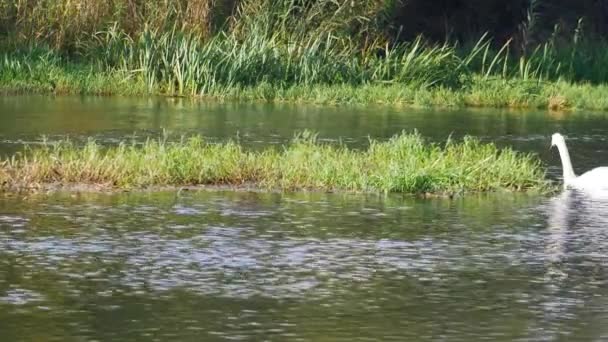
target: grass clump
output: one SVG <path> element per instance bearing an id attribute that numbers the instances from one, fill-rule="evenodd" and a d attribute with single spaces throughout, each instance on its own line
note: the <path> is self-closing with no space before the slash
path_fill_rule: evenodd
<path id="1" fill-rule="evenodd" d="M 261 151 L 248 151 L 235 142 L 212 144 L 197 136 L 174 142 L 163 140 L 148 140 L 142 145 L 124 143 L 113 147 L 103 147 L 93 141 L 79 147 L 68 141 L 49 143 L 37 148 L 32 148 L 3 162 L 0 168 L 0 181 L 6 190 L 51 185 L 67 186 L 77 184 L 123 189 L 163 186 L 210 186 L 253 187 L 286 191 L 299 190 L 452 194 L 468 192 L 507 190 L 519 191 L 545 189 L 547 185 L 543 168 L 537 158 L 508 149 L 498 149 L 494 144 L 484 144 L 469 136 L 459 143 L 449 140 L 442 145 L 428 142 L 417 133 L 397 135 L 387 141 L 370 140 L 367 150 L 354 150 L 341 145 L 319 143 L 313 133 L 305 132 L 294 138 L 290 144 L 279 149 L 268 149 Z"/>

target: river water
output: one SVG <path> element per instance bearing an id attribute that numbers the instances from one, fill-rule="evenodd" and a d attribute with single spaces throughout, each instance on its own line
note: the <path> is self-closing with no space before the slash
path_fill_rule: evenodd
<path id="1" fill-rule="evenodd" d="M 5 195 L 0 197 L 0 334 L 5 341 L 160 340 L 267 340 L 322 341 L 412 340 L 471 341 L 606 340 L 608 331 L 608 197 L 563 192 L 552 196 L 489 194 L 452 199 L 421 199 L 401 196 L 301 193 L 216 192 L 156 192 L 105 194 L 65 193 L 30 195 Z M 11 154 L 26 144 L 67 136 L 79 141 L 92 137 L 104 143 L 159 136 L 164 128 L 177 135 L 199 133 L 215 141 L 236 137 L 252 149 L 285 143 L 297 130 L 312 129 L 327 141 L 342 141 L 356 148 L 365 146 L 368 137 L 384 139 L 403 130 L 417 130 L 435 142 L 468 134 L 524 151 L 537 153 L 550 167 L 550 177 L 559 178 L 558 153 L 549 150 L 550 133 L 565 132 L 577 171 L 608 164 L 608 117 L 602 113 L 557 113 L 484 110 L 454 111 L 407 110 L 387 107 L 331 107 L 193 102 L 189 100 L 15 96 L 0 98 L 0 154 Z"/>

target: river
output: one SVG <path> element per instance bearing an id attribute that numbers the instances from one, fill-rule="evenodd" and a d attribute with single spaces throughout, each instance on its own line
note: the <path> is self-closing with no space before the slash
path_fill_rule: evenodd
<path id="1" fill-rule="evenodd" d="M 483 194 L 451 199 L 418 199 L 411 196 L 207 191 L 183 192 L 12 194 L 0 196 L 0 331 L 4 341 L 234 340 L 355 341 L 384 340 L 455 341 L 608 340 L 608 223 L 608 199 L 568 192 L 547 196 L 524 194 Z M 608 164 L 608 115 L 601 113 L 559 113 L 486 110 L 416 110 L 385 107 L 313 106 L 219 103 L 207 103 L 181 99 L 146 99 L 78 97 L 9 96 L 0 98 L 0 154 L 7 155 L 19 150 L 24 143 L 39 143 L 43 134 L 50 140 L 68 137 L 78 141 L 92 137 L 103 143 L 160 136 L 164 129 L 176 135 L 199 133 L 215 141 L 238 139 L 251 149 L 286 143 L 299 129 L 315 130 L 324 141 L 343 142 L 355 148 L 365 147 L 368 137 L 383 139 L 403 130 L 416 130 L 436 142 L 468 134 L 538 155 L 549 166 L 550 178 L 559 179 L 558 152 L 549 150 L 550 136 L 555 130 L 566 134 L 577 171 Z"/>

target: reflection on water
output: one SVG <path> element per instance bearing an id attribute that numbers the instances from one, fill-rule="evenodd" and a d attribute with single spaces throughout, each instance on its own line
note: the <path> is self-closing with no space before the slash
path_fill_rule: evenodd
<path id="1" fill-rule="evenodd" d="M 86 339 L 127 339 L 131 340 L 209 338 L 257 340 L 261 339 L 400 340 L 478 340 L 481 336 L 492 340 L 597 339 L 608 336 L 606 303 L 607 201 L 567 192 L 550 199 L 523 195 L 490 195 L 454 200 L 319 194 L 286 195 L 250 193 L 164 193 L 115 195 L 35 196 L 27 199 L 7 198 L 0 199 L 0 315 L 0 328 L 4 336 L 29 340 L 75 337 Z"/>
<path id="2" fill-rule="evenodd" d="M 546 308 L 545 323 L 557 324 L 575 319 L 577 315 L 587 317 L 589 327 L 599 326 L 606 323 L 607 313 L 603 308 L 607 303 L 602 299 L 603 295 L 597 293 L 597 289 L 606 286 L 606 271 L 604 267 L 608 261 L 608 196 L 608 192 L 599 191 L 583 192 L 576 190 L 567 190 L 547 202 L 548 220 L 546 249 L 547 257 L 547 279 L 545 285 L 548 294 L 544 304 Z M 604 331 L 601 340 L 608 336 Z M 596 311 L 593 315 L 589 310 Z"/>
<path id="3" fill-rule="evenodd" d="M 605 242 L 608 238 L 608 217 L 608 191 L 603 190 L 599 191 L 566 190 L 559 195 L 551 199 L 548 205 L 549 214 L 548 229 L 550 236 L 547 253 L 551 256 L 552 261 L 559 263 L 569 256 L 568 250 L 572 250 L 603 259 L 608 256 L 605 252 Z M 588 253 L 583 253 L 586 249 Z"/>
<path id="4" fill-rule="evenodd" d="M 558 132 L 566 133 L 576 171 L 587 170 L 604 164 L 598 162 L 607 159 L 608 120 L 605 113 L 576 113 L 560 114 L 537 111 L 524 112 L 488 109 L 454 110 L 436 110 L 408 109 L 385 106 L 322 106 L 258 103 L 221 103 L 184 99 L 153 98 L 14 96 L 3 96 L 0 100 L 0 156 L 20 150 L 23 143 L 40 142 L 42 134 L 53 140 L 67 136 L 76 141 L 84 141 L 91 137 L 102 143 L 113 144 L 119 141 L 160 137 L 165 129 L 177 137 L 184 134 L 201 134 L 213 141 L 238 138 L 240 142 L 254 148 L 285 143 L 293 137 L 294 133 L 305 129 L 317 131 L 323 140 L 338 141 L 357 147 L 366 145 L 369 137 L 383 139 L 390 137 L 404 130 L 409 131 L 418 130 L 422 135 L 437 141 L 444 141 L 450 136 L 457 138 L 467 134 L 505 146 L 538 153 L 551 167 L 551 175 L 559 175 L 559 157 L 549 147 L 551 133 Z"/>

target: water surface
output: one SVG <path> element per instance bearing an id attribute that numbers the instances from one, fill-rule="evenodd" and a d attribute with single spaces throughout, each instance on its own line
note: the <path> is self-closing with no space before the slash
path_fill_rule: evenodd
<path id="1" fill-rule="evenodd" d="M 0 329 L 7 340 L 64 340 L 69 337 L 90 340 L 210 339 L 279 340 L 431 340 L 470 341 L 483 337 L 498 341 L 555 339 L 582 340 L 608 338 L 607 284 L 608 204 L 571 194 L 544 199 L 522 195 L 488 195 L 455 200 L 416 200 L 412 198 L 317 194 L 203 193 L 156 193 L 112 195 L 58 195 L 0 199 Z"/>
<path id="2" fill-rule="evenodd" d="M 109 144 L 132 139 L 142 140 L 148 137 L 160 138 L 167 131 L 175 137 L 190 134 L 201 134 L 213 141 L 236 139 L 248 146 L 259 148 L 288 142 L 296 133 L 306 129 L 318 132 L 321 139 L 345 143 L 354 147 L 365 147 L 369 138 L 385 139 L 404 131 L 417 131 L 435 141 L 444 141 L 449 137 L 459 138 L 465 135 L 473 135 L 485 141 L 492 141 L 501 146 L 510 146 L 522 151 L 538 153 L 555 174 L 559 160 L 556 153 L 549 150 L 551 133 L 559 132 L 567 135 L 575 169 L 586 170 L 599 165 L 608 165 L 608 113 L 587 112 L 563 113 L 540 111 L 516 111 L 489 109 L 439 110 L 408 109 L 384 106 L 325 106 L 255 103 L 220 103 L 186 99 L 160 98 L 145 99 L 112 97 L 5 96 L 0 98 L 0 156 L 20 151 L 24 142 L 40 142 L 44 134 L 50 140 L 68 137 L 81 142 L 92 137 L 101 142 Z"/>
<path id="3" fill-rule="evenodd" d="M 419 199 L 411 197 L 333 194 L 287 194 L 244 192 L 160 192 L 156 193 L 0 195 L 0 332 L 6 341 L 292 340 L 368 341 L 372 340 L 473 341 L 608 340 L 608 194 L 596 193 L 591 196 L 568 192 L 547 196 L 519 194 L 491 194 L 452 199 Z M 608 164 L 606 145 L 608 122 L 604 113 L 553 114 L 544 112 L 408 110 L 388 107 L 331 107 L 193 102 L 188 100 L 26 96 L 0 98 L 0 153 L 9 154 L 47 135 L 51 140 L 67 136 L 80 142 L 91 136 L 104 143 L 159 136 L 164 129 L 180 134 L 200 133 L 216 142 L 237 137 L 251 149 L 284 143 L 302 128 L 318 131 L 322 139 L 364 148 L 369 137 L 385 139 L 402 130 L 417 130 L 434 141 L 470 134 L 500 145 L 538 154 L 550 167 L 551 177 L 559 177 L 557 153 L 548 149 L 551 132 L 566 133 L 577 170 Z"/>

